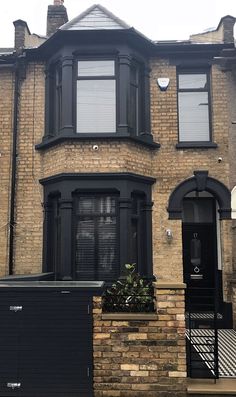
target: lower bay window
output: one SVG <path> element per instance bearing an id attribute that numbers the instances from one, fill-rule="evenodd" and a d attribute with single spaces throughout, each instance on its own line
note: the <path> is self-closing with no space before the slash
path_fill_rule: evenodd
<path id="1" fill-rule="evenodd" d="M 71 280 L 101 280 L 112 282 L 124 274 L 126 263 L 136 263 L 136 269 L 145 277 L 152 277 L 152 243 L 151 210 L 152 206 L 151 197 L 151 186 L 155 181 L 154 179 L 133 174 L 122 174 L 64 174 L 49 178 L 41 181 L 45 190 L 44 256 L 44 271 L 54 271 L 56 279 Z"/>

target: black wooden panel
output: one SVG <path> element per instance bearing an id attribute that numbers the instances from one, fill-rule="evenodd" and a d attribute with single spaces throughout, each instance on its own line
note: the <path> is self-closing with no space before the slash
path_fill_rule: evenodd
<path id="1" fill-rule="evenodd" d="M 0 291 L 0 396 L 38 397 L 63 396 L 92 397 L 92 297 L 75 291 L 47 290 L 22 291 L 18 288 L 14 291 Z M 10 382 L 20 383 L 20 387 L 12 389 L 6 386 Z M 21 307 L 19 311 L 10 310 L 10 306 Z"/>

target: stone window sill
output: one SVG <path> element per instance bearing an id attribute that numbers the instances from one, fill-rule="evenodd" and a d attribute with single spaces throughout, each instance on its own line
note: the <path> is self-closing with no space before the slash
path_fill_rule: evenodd
<path id="1" fill-rule="evenodd" d="M 143 320 L 151 321 L 155 321 L 159 318 L 158 317 L 156 313 L 117 313 L 113 312 L 115 313 L 103 313 L 102 316 L 102 320 L 121 320 L 121 321 L 126 320 L 145 321 Z"/>
<path id="2" fill-rule="evenodd" d="M 203 149 L 216 148 L 219 146 L 216 143 L 212 142 L 179 142 L 176 146 L 177 149 L 192 149 L 190 148 L 197 149 L 195 148 Z"/>

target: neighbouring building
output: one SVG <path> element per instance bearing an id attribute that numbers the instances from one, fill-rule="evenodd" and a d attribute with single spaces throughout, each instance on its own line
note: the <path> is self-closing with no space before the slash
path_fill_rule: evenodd
<path id="1" fill-rule="evenodd" d="M 187 377 L 202 371 L 207 359 L 200 354 L 200 369 L 191 367 L 193 360 L 190 328 L 197 329 L 201 338 L 212 339 L 215 363 L 207 369 L 209 377 L 218 378 L 217 328 L 234 330 L 236 322 L 236 225 L 236 53 L 233 33 L 235 17 L 224 16 L 215 30 L 191 36 L 187 41 L 152 41 L 97 3 L 69 22 L 63 0 L 56 0 L 48 7 L 47 36 L 43 37 L 31 33 L 25 21 L 15 20 L 15 48 L 0 48 L 0 201 L 0 274 L 4 281 L 0 285 L 0 314 L 5 321 L 0 331 L 0 372 L 1 376 L 0 395 L 31 397 L 68 396 L 123 397 L 186 396 Z M 155 280 L 156 312 L 147 314 L 102 313 L 100 280 L 108 284 L 125 275 L 125 263 L 135 263 L 137 271 L 146 279 Z M 236 376 L 236 365 L 231 372 Z M 187 363 L 185 334 L 187 339 Z M 91 313 L 93 300 L 93 322 Z"/>

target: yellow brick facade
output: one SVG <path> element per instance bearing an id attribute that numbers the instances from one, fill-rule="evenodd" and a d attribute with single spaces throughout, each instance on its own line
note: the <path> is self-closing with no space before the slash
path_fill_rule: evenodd
<path id="1" fill-rule="evenodd" d="M 14 87 L 14 72 L 9 68 L 5 68 L 0 71 L 0 127 L 0 200 L 0 275 L 4 275 L 8 274 L 8 252 L 9 244 L 8 240 L 9 236 L 10 195 L 11 183 L 11 163 L 12 141 L 12 129 L 13 109 Z"/>
<path id="2" fill-rule="evenodd" d="M 102 294 L 102 287 L 94 289 L 92 310 L 92 288 L 82 284 L 85 313 L 92 316 L 91 335 L 82 335 L 91 343 L 91 388 L 95 397 L 138 397 L 171 396 L 186 397 L 187 377 L 191 372 L 186 357 L 191 355 L 186 345 L 186 328 L 205 328 L 206 319 L 194 319 L 187 305 L 191 290 L 184 284 L 183 263 L 182 220 L 174 218 L 180 211 L 176 204 L 172 220 L 168 210 L 170 195 L 180 183 L 193 177 L 197 171 L 207 171 L 209 178 L 218 182 L 227 198 L 225 208 L 220 204 L 224 220 L 217 220 L 218 266 L 214 262 L 214 272 L 206 289 L 219 285 L 216 275 L 222 267 L 223 301 L 219 290 L 219 298 L 222 309 L 222 325 L 229 307 L 225 302 L 231 302 L 236 326 L 236 258 L 234 243 L 236 236 L 235 222 L 227 219 L 229 208 L 229 192 L 236 184 L 236 147 L 234 118 L 236 113 L 232 105 L 236 100 L 236 74 L 216 63 L 203 45 L 199 48 L 193 41 L 207 37 L 213 42 L 221 40 L 222 46 L 211 48 L 212 53 L 220 55 L 225 39 L 231 40 L 234 18 L 226 16 L 215 32 L 194 38 L 186 44 L 191 50 L 184 55 L 192 65 L 198 51 L 205 65 L 212 63 L 210 74 L 210 89 L 211 135 L 216 147 L 194 147 L 178 147 L 178 114 L 177 65 L 186 48 L 178 43 L 152 43 L 137 32 L 122 25 L 123 32 L 110 30 L 109 40 L 104 32 L 96 37 L 83 32 L 54 31 L 67 21 L 67 14 L 62 0 L 54 0 L 54 4 L 48 7 L 48 27 L 49 41 L 31 34 L 25 21 L 15 21 L 15 50 L 1 55 L 12 63 L 12 67 L 0 64 L 0 276 L 8 276 L 11 264 L 15 275 L 27 275 L 52 271 L 58 280 L 68 281 L 77 276 L 84 266 L 85 272 L 80 279 L 88 279 L 96 266 L 86 255 L 82 266 L 73 266 L 75 232 L 78 245 L 89 247 L 89 226 L 81 236 L 73 217 L 87 216 L 87 212 L 79 212 L 80 196 L 75 206 L 76 192 L 115 191 L 111 210 L 103 209 L 100 213 L 114 222 L 115 228 L 103 226 L 108 231 L 101 246 L 108 245 L 107 241 L 115 241 L 113 251 L 104 266 L 104 279 L 111 281 L 118 261 L 123 266 L 135 246 L 138 267 L 145 276 L 152 276 L 150 255 L 152 238 L 153 274 L 157 280 L 152 284 L 155 302 L 148 313 L 128 313 L 130 296 L 126 300 L 124 313 L 107 313 L 103 298 L 95 294 Z M 118 81 L 115 86 L 118 134 L 90 137 L 80 132 L 80 136 L 75 134 L 75 108 L 72 98 L 76 98 L 75 79 L 82 80 Z M 96 54 L 112 53 L 114 71 L 105 75 L 89 71 L 79 75 L 79 65 L 86 51 L 91 55 L 97 42 Z M 14 169 L 14 132 L 17 136 L 13 247 L 10 243 L 11 195 L 11 174 Z M 94 213 L 95 257 L 99 257 L 100 230 L 97 226 L 98 213 Z M 149 105 L 147 98 L 148 66 L 150 70 L 150 113 L 152 142 L 147 130 Z M 166 91 L 161 91 L 157 83 L 157 78 L 169 78 L 170 83 Z M 105 20 L 114 17 L 95 4 L 95 19 L 105 12 Z M 89 379 L 90 369 L 87 362 L 85 369 Z M 71 293 L 64 289 L 64 283 L 59 293 Z M 13 264 L 9 259 L 9 252 L 13 252 Z M 213 327 L 211 318 L 206 326 Z M 152 237 L 150 233 L 152 207 Z M 53 331 L 58 336 L 56 322 Z M 115 54 L 111 44 L 114 37 Z M 83 54 L 76 65 L 78 54 Z M 131 136 L 137 129 L 138 137 Z M 32 44 L 38 48 L 25 48 Z M 211 342 L 207 347 L 215 349 Z M 167 230 L 172 235 L 167 239 Z M 140 264 L 140 258 L 147 262 Z M 15 87 L 19 77 L 19 87 Z M 140 93 L 145 97 L 140 101 Z M 120 235 L 120 248 L 117 240 Z M 78 65 L 78 77 L 75 72 Z M 116 216 L 119 208 L 119 220 Z"/>
<path id="3" fill-rule="evenodd" d="M 182 181 L 192 176 L 195 170 L 208 170 L 210 176 L 215 178 L 229 186 L 229 139 L 228 102 L 226 89 L 227 85 L 227 76 L 217 66 L 213 66 L 211 75 L 212 85 L 212 113 L 213 141 L 217 143 L 217 149 L 175 149 L 178 142 L 178 123 L 176 81 L 176 67 L 169 64 L 168 60 L 156 58 L 150 61 L 151 71 L 150 79 L 151 95 L 151 128 L 155 141 L 161 144 L 160 150 L 153 150 L 142 146 L 138 144 L 125 141 L 110 141 L 102 140 L 98 142 L 98 151 L 94 151 L 93 146 L 97 141 L 66 141 L 45 150 L 38 151 L 33 147 L 41 142 L 44 134 L 45 78 L 43 64 L 31 63 L 27 66 L 26 79 L 22 81 L 20 89 L 20 100 L 18 142 L 16 205 L 16 219 L 14 251 L 14 273 L 21 274 L 40 272 L 42 268 L 43 203 L 43 189 L 38 180 L 61 173 L 106 172 L 130 172 L 146 176 L 156 177 L 157 181 L 153 186 L 152 200 L 154 201 L 153 212 L 153 255 L 154 273 L 160 280 L 167 281 L 175 280 L 179 282 L 183 281 L 182 248 L 182 231 L 181 221 L 168 219 L 167 207 L 170 194 L 175 187 Z M 222 257 L 225 283 L 232 273 L 231 221 L 221 221 Z M 156 78 L 168 76 L 171 84 L 166 92 L 161 92 L 156 83 Z M 167 241 L 165 233 L 167 228 L 173 231 L 173 240 L 171 244 Z M 8 107 L 12 105 L 12 76 L 8 83 L 11 94 Z M 1 272 L 5 275 L 6 259 L 2 258 Z M 6 144 L 10 145 L 11 134 L 7 133 Z M 217 162 L 219 155 L 224 159 L 221 163 Z M 6 256 L 7 251 L 6 244 L 2 233 Z M 9 178 L 7 182 L 9 188 Z"/>

